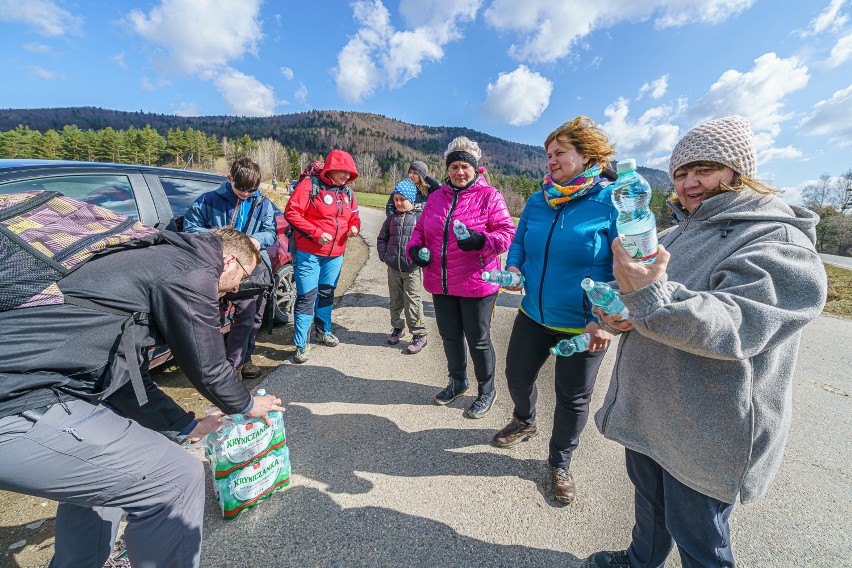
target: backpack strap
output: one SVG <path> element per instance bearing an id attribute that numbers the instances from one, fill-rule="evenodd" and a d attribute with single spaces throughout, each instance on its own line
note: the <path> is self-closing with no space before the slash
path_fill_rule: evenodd
<path id="1" fill-rule="evenodd" d="M 120 353 L 125 359 L 130 376 L 130 381 L 137 400 L 140 406 L 146 404 L 148 400 L 144 384 L 136 358 L 137 347 L 131 328 L 137 325 L 148 323 L 148 314 L 143 312 L 130 312 L 106 307 L 86 299 L 74 297 L 65 295 L 64 303 L 105 313 L 127 317 L 121 327 Z"/>

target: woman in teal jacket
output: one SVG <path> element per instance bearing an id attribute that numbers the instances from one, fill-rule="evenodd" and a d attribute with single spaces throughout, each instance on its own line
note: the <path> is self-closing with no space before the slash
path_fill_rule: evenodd
<path id="1" fill-rule="evenodd" d="M 588 418 L 588 408 L 597 373 L 612 336 L 598 325 L 580 283 L 586 277 L 607 282 L 613 280 L 611 243 L 617 236 L 615 224 L 617 212 L 611 201 L 609 183 L 616 177 L 609 167 L 615 151 L 604 134 L 591 119 L 580 116 L 554 130 L 545 141 L 549 173 L 542 184 L 542 190 L 530 196 L 522 214 L 514 240 L 507 257 L 507 270 L 524 274 L 526 292 L 515 320 L 507 352 L 506 374 L 514 408 L 512 421 L 494 436 L 494 443 L 501 447 L 513 446 L 536 435 L 536 381 L 538 372 L 549 356 L 549 349 L 561 340 L 587 332 L 591 338 L 588 351 L 557 359 L 555 367 L 556 406 L 548 460 L 555 500 L 565 503 L 572 502 L 577 492 L 570 468 L 571 458 Z"/>

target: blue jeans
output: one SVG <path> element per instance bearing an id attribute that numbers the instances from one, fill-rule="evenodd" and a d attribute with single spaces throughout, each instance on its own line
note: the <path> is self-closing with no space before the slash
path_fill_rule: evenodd
<path id="1" fill-rule="evenodd" d="M 294 307 L 295 319 L 294 342 L 297 347 L 306 347 L 308 339 L 308 335 L 312 321 L 316 316 L 317 326 L 322 326 L 321 332 L 329 334 L 332 330 L 332 313 L 335 289 L 339 278 L 344 256 L 330 257 L 319 256 L 306 252 L 296 250 L 294 257 L 295 261 L 294 274 L 297 295 Z"/>
<path id="2" fill-rule="evenodd" d="M 730 528 L 728 522 L 733 506 L 705 495 L 681 483 L 648 456 L 626 449 L 627 472 L 635 487 L 635 523 L 632 533 L 632 542 L 627 552 L 632 568 L 655 568 L 662 567 L 674 544 L 677 544 L 683 568 L 733 568 L 735 564 L 730 538 Z"/>

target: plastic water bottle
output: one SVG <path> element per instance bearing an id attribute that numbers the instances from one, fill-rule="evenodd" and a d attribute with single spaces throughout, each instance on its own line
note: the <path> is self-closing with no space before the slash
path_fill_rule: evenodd
<path id="1" fill-rule="evenodd" d="M 596 282 L 586 277 L 581 283 L 581 287 L 585 290 L 590 301 L 596 306 L 600 307 L 606 314 L 613 315 L 620 315 L 622 319 L 628 319 L 629 315 L 629 311 L 620 298 L 619 294 L 606 283 L 602 282 Z"/>
<path id="2" fill-rule="evenodd" d="M 550 352 L 552 355 L 565 357 L 573 355 L 575 353 L 587 351 L 589 346 L 590 338 L 589 333 L 584 333 L 568 339 L 564 339 L 559 341 L 556 346 L 550 348 Z"/>
<path id="3" fill-rule="evenodd" d="M 523 285 L 524 281 L 524 277 L 520 274 L 512 272 L 495 269 L 495 270 L 482 272 L 481 277 L 483 281 L 500 284 L 503 287 L 514 287 Z"/>
<path id="4" fill-rule="evenodd" d="M 453 230 L 458 240 L 463 240 L 469 238 L 470 234 L 465 224 L 460 221 L 456 219 L 453 224 Z"/>
<path id="5" fill-rule="evenodd" d="M 617 165 L 618 179 L 613 183 L 612 198 L 613 203 L 620 213 L 616 223 L 619 234 L 624 237 L 622 244 L 632 258 L 639 262 L 653 262 L 657 254 L 658 245 L 655 216 L 650 208 L 652 190 L 649 184 L 636 170 L 636 162 L 633 158 L 620 161 Z"/>
<path id="6" fill-rule="evenodd" d="M 422 248 L 418 251 L 418 257 L 425 262 L 428 262 L 430 259 L 430 252 L 426 247 Z"/>

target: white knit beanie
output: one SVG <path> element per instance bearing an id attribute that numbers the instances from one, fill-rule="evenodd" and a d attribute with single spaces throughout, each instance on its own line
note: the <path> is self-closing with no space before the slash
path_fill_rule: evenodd
<path id="1" fill-rule="evenodd" d="M 733 115 L 701 123 L 688 131 L 675 147 L 670 159 L 669 172 L 672 177 L 678 168 L 696 161 L 707 161 L 719 163 L 729 167 L 736 172 L 748 178 L 754 178 L 756 174 L 756 154 L 754 137 L 749 120 L 741 116 Z"/>

